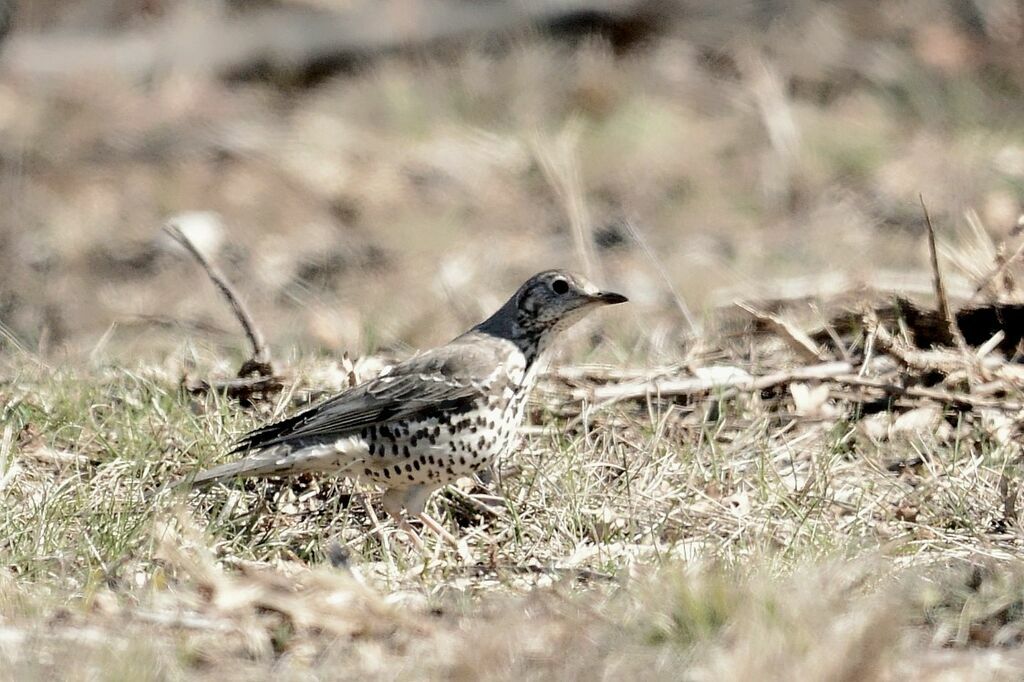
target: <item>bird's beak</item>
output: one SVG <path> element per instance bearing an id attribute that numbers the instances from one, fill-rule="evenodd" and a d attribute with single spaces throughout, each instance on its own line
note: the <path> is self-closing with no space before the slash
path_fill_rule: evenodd
<path id="1" fill-rule="evenodd" d="M 605 305 L 609 305 L 623 303 L 629 300 L 626 296 L 618 293 L 607 291 L 601 291 L 591 296 L 592 300 Z"/>

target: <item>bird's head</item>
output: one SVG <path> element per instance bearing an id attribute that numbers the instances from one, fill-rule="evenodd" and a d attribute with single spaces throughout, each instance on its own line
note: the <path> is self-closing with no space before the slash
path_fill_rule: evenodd
<path id="1" fill-rule="evenodd" d="M 561 330 L 571 326 L 589 312 L 601 306 L 626 302 L 627 298 L 620 294 L 602 290 L 582 276 L 559 270 L 553 270 L 540 273 L 532 277 L 520 287 L 514 298 L 519 326 L 525 329 L 540 327 Z"/>
<path id="2" fill-rule="evenodd" d="M 582 276 L 559 270 L 551 270 L 536 274 L 524 283 L 502 308 L 476 329 L 492 334 L 544 346 L 549 338 L 577 322 L 592 310 L 608 305 L 626 302 L 627 298 L 620 294 L 600 289 Z"/>

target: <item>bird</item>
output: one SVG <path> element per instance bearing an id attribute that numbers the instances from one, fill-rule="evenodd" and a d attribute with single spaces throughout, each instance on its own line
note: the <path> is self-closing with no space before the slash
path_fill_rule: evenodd
<path id="1" fill-rule="evenodd" d="M 376 378 L 370 379 L 295 415 L 246 433 L 230 452 L 244 457 L 197 473 L 189 482 L 197 487 L 244 477 L 284 476 L 310 472 L 329 473 L 376 484 L 383 489 L 382 506 L 398 525 L 416 538 L 406 519 L 415 517 L 441 537 L 453 543 L 455 538 L 424 512 L 431 493 L 456 479 L 488 469 L 496 459 L 510 453 L 519 441 L 518 430 L 524 418 L 526 403 L 556 337 L 596 308 L 628 301 L 625 295 L 600 289 L 583 276 L 560 270 L 548 270 L 530 277 L 494 314 L 448 343 L 399 362 Z"/>

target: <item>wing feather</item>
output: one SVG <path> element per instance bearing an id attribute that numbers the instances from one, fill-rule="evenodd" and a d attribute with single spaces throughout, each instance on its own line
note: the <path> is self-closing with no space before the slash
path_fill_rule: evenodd
<path id="1" fill-rule="evenodd" d="M 394 421 L 415 419 L 434 412 L 459 412 L 468 409 L 485 394 L 480 380 L 493 372 L 496 365 L 494 357 L 469 358 L 477 362 L 467 362 L 465 357 L 454 363 L 448 355 L 429 353 L 399 364 L 388 374 L 359 385 L 297 415 L 253 431 L 243 437 L 231 452 L 235 453 L 290 444 L 304 444 L 337 439 L 372 426 Z"/>

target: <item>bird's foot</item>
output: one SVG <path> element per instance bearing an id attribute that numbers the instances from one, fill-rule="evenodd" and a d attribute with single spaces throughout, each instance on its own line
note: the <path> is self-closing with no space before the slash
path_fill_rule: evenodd
<path id="1" fill-rule="evenodd" d="M 426 552 L 426 546 L 419 534 L 416 531 L 407 521 L 403 519 L 398 524 L 400 530 L 404 532 L 416 550 L 422 554 Z"/>
<path id="2" fill-rule="evenodd" d="M 468 564 L 475 562 L 466 542 L 457 538 L 434 519 L 425 513 L 420 513 L 418 517 L 425 527 L 431 531 L 447 543 L 456 549 L 462 560 Z"/>

